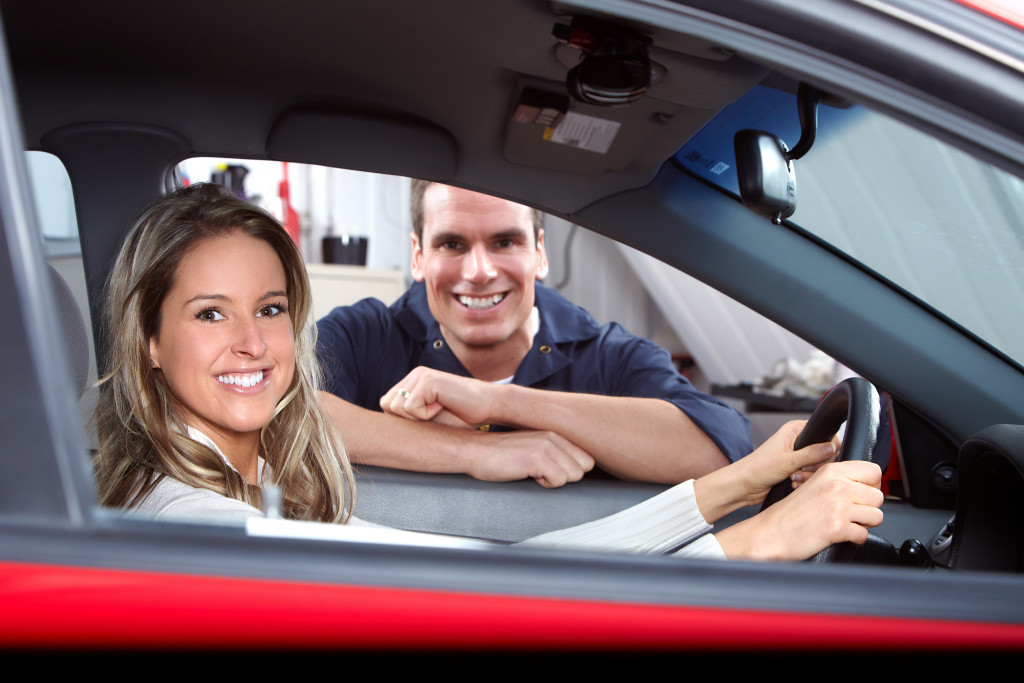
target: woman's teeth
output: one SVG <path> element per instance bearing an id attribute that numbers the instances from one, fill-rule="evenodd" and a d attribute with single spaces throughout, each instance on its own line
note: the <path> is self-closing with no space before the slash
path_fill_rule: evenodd
<path id="1" fill-rule="evenodd" d="M 474 309 L 481 309 L 490 307 L 499 303 L 505 296 L 505 292 L 487 297 L 472 297 L 461 295 L 458 297 L 460 302 L 467 307 Z"/>
<path id="2" fill-rule="evenodd" d="M 225 384 L 234 385 L 245 387 L 251 387 L 257 384 L 263 380 L 263 371 L 257 371 L 253 373 L 243 374 L 228 374 L 217 376 L 218 381 Z"/>

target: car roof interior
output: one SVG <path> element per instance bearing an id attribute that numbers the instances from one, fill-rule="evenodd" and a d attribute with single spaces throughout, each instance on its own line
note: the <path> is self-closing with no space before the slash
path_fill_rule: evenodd
<path id="1" fill-rule="evenodd" d="M 269 157 L 440 178 L 495 189 L 504 187 L 558 213 L 571 213 L 611 193 L 648 184 L 663 162 L 722 108 L 762 79 L 768 70 L 699 38 L 654 30 L 653 60 L 664 66 L 665 77 L 653 86 L 650 97 L 611 113 L 631 136 L 612 151 L 604 167 L 595 163 L 595 154 L 563 145 L 556 156 L 538 144 L 528 145 L 507 122 L 518 94 L 527 85 L 563 93 L 566 67 L 551 28 L 572 16 L 555 14 L 545 2 L 437 3 L 397 2 L 367 3 L 227 3 L 203 7 L 200 20 L 186 7 L 140 8 L 131 3 L 103 2 L 88 7 L 52 7 L 61 20 L 50 26 L 46 11 L 23 12 L 15 2 L 3 7 L 30 147 L 42 147 L 46 135 L 70 123 L 97 122 L 145 123 L 179 135 L 191 154 Z M 360 121 L 391 123 L 375 133 L 359 126 Z M 47 19 L 45 42 L 29 22 Z M 510 164 L 500 152 L 511 144 L 516 163 Z M 609 116 L 608 109 L 585 105 L 582 110 Z"/>

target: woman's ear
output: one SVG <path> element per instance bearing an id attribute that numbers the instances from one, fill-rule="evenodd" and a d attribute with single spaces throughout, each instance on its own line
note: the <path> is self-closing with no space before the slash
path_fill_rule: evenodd
<path id="1" fill-rule="evenodd" d="M 160 369 L 158 346 L 155 336 L 149 338 L 149 353 L 152 367 L 155 369 Z"/>

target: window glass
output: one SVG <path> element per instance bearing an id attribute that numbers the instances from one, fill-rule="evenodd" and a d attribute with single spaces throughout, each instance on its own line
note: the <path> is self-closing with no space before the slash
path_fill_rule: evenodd
<path id="1" fill-rule="evenodd" d="M 70 178 L 62 162 L 54 155 L 38 151 L 26 151 L 27 168 L 40 230 L 44 238 L 44 245 L 47 262 L 69 288 L 77 304 L 87 330 L 91 330 L 91 314 L 88 301 L 86 281 L 81 253 L 77 220 Z M 84 424 L 91 415 L 96 392 L 90 388 L 97 378 L 94 341 L 90 333 L 87 337 L 88 347 L 89 371 L 85 381 L 88 388 L 81 398 L 80 406 Z M 90 432 L 90 440 L 95 436 Z"/>
<path id="2" fill-rule="evenodd" d="M 78 230 L 70 179 L 63 165 L 57 157 L 44 152 L 26 151 L 27 164 L 37 215 L 42 233 L 47 242 L 48 253 L 63 251 L 78 252 Z"/>
<path id="3" fill-rule="evenodd" d="M 1014 315 L 1024 297 L 1024 181 L 890 118 L 856 106 L 843 109 L 819 107 L 819 130 L 815 144 L 806 156 L 796 161 L 797 209 L 790 221 L 828 242 L 1020 363 L 1024 362 L 1024 329 Z M 680 166 L 738 196 L 732 140 L 735 131 L 748 127 L 773 132 L 793 147 L 800 135 L 795 96 L 763 87 L 724 111 L 675 156 Z"/>

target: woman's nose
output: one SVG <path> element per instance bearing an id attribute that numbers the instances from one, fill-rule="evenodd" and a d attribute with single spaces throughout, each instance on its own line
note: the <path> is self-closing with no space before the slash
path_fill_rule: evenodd
<path id="1" fill-rule="evenodd" d="M 237 329 L 237 336 L 233 345 L 232 350 L 236 355 L 243 355 L 255 358 L 261 357 L 266 350 L 266 346 L 259 326 L 256 320 L 252 319 L 246 319 L 238 322 Z"/>

